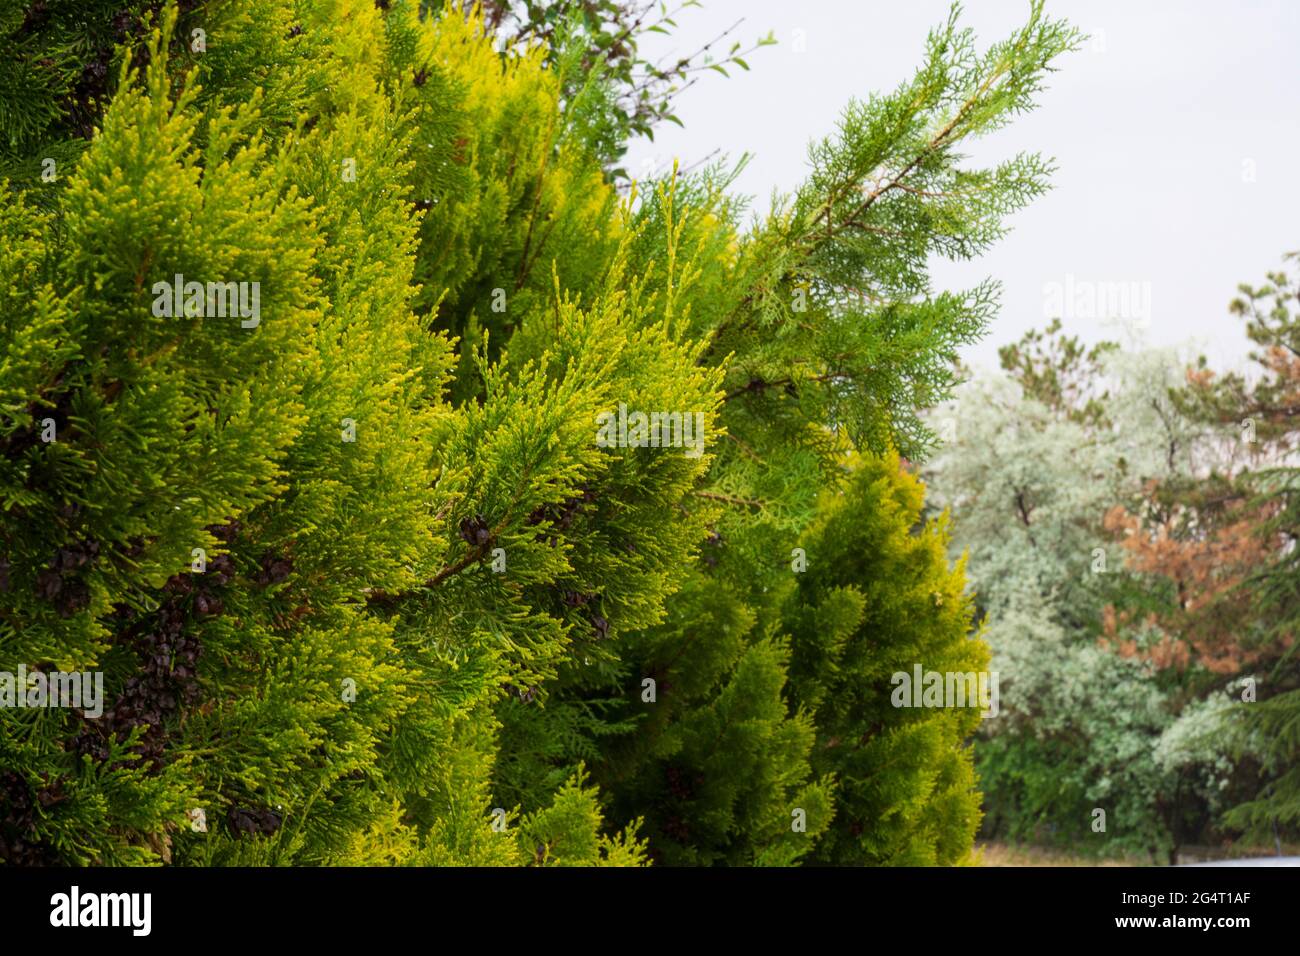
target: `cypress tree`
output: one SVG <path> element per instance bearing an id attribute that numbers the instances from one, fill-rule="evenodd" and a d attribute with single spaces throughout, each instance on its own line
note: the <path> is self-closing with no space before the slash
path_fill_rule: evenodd
<path id="1" fill-rule="evenodd" d="M 801 541 L 810 563 L 781 607 L 793 643 L 790 696 L 792 705 L 814 715 L 818 736 L 812 759 L 813 771 L 836 780 L 835 819 L 813 854 L 812 861 L 829 864 L 926 865 L 959 863 L 968 853 L 980 816 L 969 740 L 978 728 L 982 711 L 996 717 L 997 675 L 988 674 L 989 647 L 972 632 L 973 605 L 961 563 L 949 566 L 946 516 L 922 521 L 923 487 L 891 456 L 866 459 L 825 502 Z M 942 675 L 945 695 L 952 686 L 955 697 L 939 707 L 915 705 L 927 688 L 914 684 L 918 666 L 922 675 Z"/>
<path id="2" fill-rule="evenodd" d="M 879 710 L 878 688 L 856 688 L 911 654 L 975 668 L 980 654 L 935 529 L 904 542 L 919 516 L 919 489 L 900 475 L 892 449 L 920 455 L 931 441 L 914 413 L 946 392 L 955 348 L 979 333 L 993 309 L 993 286 L 932 296 L 924 266 L 929 255 L 974 256 L 1000 234 L 1002 218 L 1042 190 L 1048 164 L 1023 155 L 989 171 L 964 169 L 956 146 L 1028 108 L 1050 62 L 1076 35 L 1034 6 L 1025 29 L 981 54 L 954 18 L 930 37 L 924 68 L 897 92 L 849 107 L 838 135 L 814 148 L 810 181 L 751 228 L 722 167 L 642 185 L 623 196 L 606 180 L 600 114 L 612 101 L 598 70 L 580 84 L 538 46 L 497 50 L 481 14 L 404 2 L 245 0 L 230 4 L 90 5 L 80 15 L 6 19 L 0 255 L 5 291 L 0 668 L 103 671 L 105 711 L 6 709 L 0 716 L 0 857 L 7 862 L 249 864 L 539 864 L 949 862 L 961 857 L 976 812 L 962 740 L 970 717 Z M 89 57 L 112 71 L 94 97 L 68 98 Z M 830 567 L 847 540 L 879 543 L 880 560 Z M 15 84 L 39 68 L 51 71 L 21 122 Z M 829 740 L 854 732 L 868 738 L 855 758 L 824 755 Z M 893 747 L 908 752 L 897 777 L 873 762 Z M 853 508 L 819 494 L 848 480 Z M 896 644 L 875 658 L 875 627 L 890 629 Z M 790 564 L 794 548 L 809 556 L 807 584 Z M 640 414 L 663 417 L 652 444 Z M 950 603 L 920 615 L 933 589 Z M 828 620 L 835 648 L 808 621 Z M 851 827 L 879 812 L 869 834 Z"/>

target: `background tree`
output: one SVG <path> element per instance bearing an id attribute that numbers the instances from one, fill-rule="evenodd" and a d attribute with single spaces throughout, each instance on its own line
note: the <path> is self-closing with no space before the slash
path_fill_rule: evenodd
<path id="1" fill-rule="evenodd" d="M 1187 406 L 1237 436 L 1257 465 L 1231 488 L 1240 510 L 1253 520 L 1254 546 L 1267 556 L 1244 569 L 1223 601 L 1225 617 L 1249 603 L 1251 615 L 1237 620 L 1236 633 L 1253 660 L 1259 679 L 1258 700 L 1235 707 L 1239 753 L 1262 759 L 1264 780 L 1258 791 L 1227 814 L 1227 821 L 1253 837 L 1279 839 L 1280 833 L 1294 834 L 1300 821 L 1300 675 L 1295 656 L 1297 624 L 1296 576 L 1300 566 L 1295 555 L 1297 471 L 1292 460 L 1298 436 L 1293 420 L 1300 390 L 1300 287 L 1295 266 L 1300 254 L 1290 253 L 1259 287 L 1244 283 L 1230 310 L 1245 321 L 1246 334 L 1259 348 L 1251 354 L 1255 374 L 1213 375 L 1203 363 L 1193 377 Z"/>
<path id="2" fill-rule="evenodd" d="M 1141 849 L 1163 857 L 1180 843 L 1208 839 L 1229 787 L 1248 774 L 1235 768 L 1216 724 L 1228 707 L 1227 684 L 1240 673 L 1239 641 L 1222 629 L 1233 609 L 1213 599 L 1259 554 L 1240 524 L 1186 508 L 1214 464 L 1228 474 L 1241 462 L 1238 447 L 1182 407 L 1188 357 L 1176 349 L 1119 349 L 1106 343 L 1086 350 L 1054 325 L 1001 351 L 1006 374 L 975 379 L 931 418 L 952 440 L 927 468 L 935 503 L 952 509 L 955 543 L 969 554 L 968 566 L 1003 689 L 1003 715 L 987 725 L 976 749 L 981 779 L 986 790 L 989 833 L 1070 843 L 1084 850 Z M 1090 829 L 1096 807 L 1108 811 L 1104 838 Z"/>
<path id="3" fill-rule="evenodd" d="M 505 42 L 519 45 L 542 44 L 551 67 L 560 69 L 564 97 L 571 102 L 596 99 L 599 109 L 576 111 L 596 147 L 597 155 L 615 179 L 628 180 L 628 172 L 618 166 L 631 140 L 641 135 L 653 140 L 655 128 L 666 121 L 682 125 L 674 110 L 674 100 L 707 72 L 730 76 L 728 68 L 749 71 L 747 58 L 760 48 L 777 43 L 771 32 L 747 45 L 734 38 L 743 19 L 686 54 L 651 62 L 640 54 L 641 43 L 651 34 L 670 35 L 679 28 L 677 18 L 701 4 L 696 0 L 670 4 L 655 0 L 486 0 L 481 4 L 487 28 Z"/>

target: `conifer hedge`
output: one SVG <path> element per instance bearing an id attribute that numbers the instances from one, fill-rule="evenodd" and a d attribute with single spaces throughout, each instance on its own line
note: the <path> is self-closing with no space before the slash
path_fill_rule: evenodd
<path id="1" fill-rule="evenodd" d="M 0 860 L 10 864 L 860 864 L 960 862 L 971 846 L 980 802 L 967 748 L 980 707 L 915 711 L 890 706 L 891 672 L 985 668 L 961 569 L 946 563 L 943 525 L 921 522 L 922 489 L 904 466 L 934 443 L 916 413 L 948 393 L 956 348 L 980 335 L 995 310 L 995 286 L 935 293 L 926 273 L 931 256 L 974 257 L 1000 236 L 1006 216 L 1044 190 L 1049 164 L 1025 154 L 987 170 L 965 166 L 960 145 L 1030 108 L 1051 63 L 1077 36 L 1034 4 L 1022 30 L 982 51 L 954 17 L 930 35 L 921 69 L 897 90 L 849 104 L 836 133 L 812 147 L 810 177 L 758 218 L 729 189 L 734 170 L 719 166 L 618 191 L 605 170 L 609 79 L 539 47 L 498 49 L 479 12 L 406 1 L 33 2 L 0 16 L 0 671 L 102 673 L 105 707 L 0 708 Z"/>

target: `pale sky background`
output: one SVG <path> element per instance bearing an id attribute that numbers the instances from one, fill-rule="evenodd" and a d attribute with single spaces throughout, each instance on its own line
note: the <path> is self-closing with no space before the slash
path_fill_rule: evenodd
<path id="1" fill-rule="evenodd" d="M 1056 159 L 1052 191 L 1010 218 L 1012 232 L 980 260 L 934 266 L 934 288 L 965 288 L 990 275 L 1003 283 L 1001 313 L 984 341 L 965 352 L 969 362 L 995 368 L 997 347 L 1048 321 L 1048 283 L 1149 283 L 1150 305 L 1147 339 L 1156 346 L 1194 341 L 1217 368 L 1239 364 L 1250 346 L 1227 306 L 1240 281 L 1257 283 L 1280 265 L 1282 252 L 1300 249 L 1300 2 L 1292 0 L 1047 0 L 1048 14 L 1066 18 L 1094 39 L 1059 60 L 1036 110 L 964 150 L 982 166 L 1026 149 Z M 655 166 L 693 163 L 719 147 L 727 155 L 755 154 L 737 186 L 765 210 L 772 190 L 790 191 L 807 175 L 806 144 L 833 131 L 840 109 L 852 97 L 893 89 L 920 65 L 926 32 L 946 19 L 947 0 L 704 0 L 704 9 L 683 12 L 676 37 L 649 36 L 641 49 L 648 56 L 688 52 L 744 17 L 735 37 L 747 45 L 771 29 L 780 43 L 749 56 L 750 73 L 734 71 L 730 80 L 708 71 L 677 103 L 684 130 L 667 124 L 653 141 L 635 144 L 626 168 L 638 178 Z M 1026 17 L 1028 0 L 971 0 L 962 16 L 982 47 L 1009 34 Z M 1116 329 L 1100 318 L 1065 318 L 1066 329 L 1089 341 L 1118 335 Z"/>

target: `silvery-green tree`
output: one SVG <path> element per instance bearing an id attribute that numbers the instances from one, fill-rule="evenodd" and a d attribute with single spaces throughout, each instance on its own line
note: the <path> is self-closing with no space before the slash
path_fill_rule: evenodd
<path id="1" fill-rule="evenodd" d="M 1056 323 L 1002 350 L 1003 372 L 979 374 L 958 389 L 955 400 L 933 411 L 931 421 L 950 440 L 926 467 L 933 505 L 951 510 L 955 552 L 963 552 L 1002 688 L 1003 715 L 986 723 L 976 749 L 991 833 L 1070 843 L 1086 851 L 1140 850 L 1162 856 L 1179 841 L 1203 834 L 1209 821 L 1224 808 L 1223 792 L 1233 774 L 1220 724 L 1229 702 L 1225 677 L 1161 671 L 1136 651 L 1168 637 L 1144 613 L 1151 582 L 1132 569 L 1122 537 L 1107 520 L 1116 508 L 1140 510 L 1157 486 L 1179 490 L 1216 466 L 1229 470 L 1240 465 L 1240 446 L 1185 411 L 1179 397 L 1192 356 L 1180 348 L 1083 346 Z M 1093 829 L 1095 809 L 1107 811 L 1105 832 Z"/>

